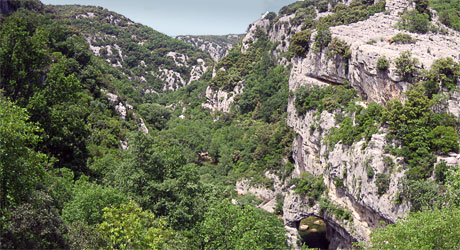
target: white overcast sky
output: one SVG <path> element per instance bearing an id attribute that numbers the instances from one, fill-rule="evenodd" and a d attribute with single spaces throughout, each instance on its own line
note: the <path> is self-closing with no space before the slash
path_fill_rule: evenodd
<path id="1" fill-rule="evenodd" d="M 277 12 L 281 7 L 296 1 L 294 0 L 127 0 L 41 0 L 46 4 L 75 4 L 101 6 L 126 16 L 132 20 L 149 26 L 161 32 L 171 36 L 182 35 L 213 35 L 236 34 L 243 33 L 247 30 L 248 25 L 258 19 L 261 15 L 267 11 L 272 11 Z"/>

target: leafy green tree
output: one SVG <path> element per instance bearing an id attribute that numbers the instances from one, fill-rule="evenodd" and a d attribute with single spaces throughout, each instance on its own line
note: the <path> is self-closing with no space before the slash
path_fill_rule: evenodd
<path id="1" fill-rule="evenodd" d="M 317 34 L 315 36 L 315 42 L 314 44 L 316 49 L 320 50 L 328 46 L 331 41 L 332 41 L 332 36 L 328 26 L 319 26 L 317 30 Z"/>
<path id="2" fill-rule="evenodd" d="M 156 129 L 160 130 L 165 128 L 167 123 L 171 116 L 171 110 L 161 105 L 155 103 L 151 104 L 152 103 L 147 103 L 140 105 L 140 107 L 139 114 L 144 118 L 147 123 L 151 125 Z"/>
<path id="3" fill-rule="evenodd" d="M 164 221 L 156 219 L 153 213 L 145 211 L 134 202 L 121 203 L 119 207 L 107 207 L 103 209 L 103 222 L 98 226 L 106 240 L 110 249 L 164 249 L 165 243 L 171 235 L 171 230 L 167 228 Z"/>
<path id="4" fill-rule="evenodd" d="M 19 101 L 19 105 L 24 105 L 37 87 L 42 81 L 43 69 L 50 59 L 46 48 L 48 35 L 45 29 L 41 27 L 37 27 L 40 22 L 39 17 L 28 12 L 19 11 L 14 13 L 3 22 L 1 23 L 0 34 L 0 88 L 4 90 L 6 96 L 11 97 L 13 101 Z"/>
<path id="5" fill-rule="evenodd" d="M 125 160 L 116 167 L 113 173 L 108 176 L 108 183 L 130 196 L 140 204 L 144 209 L 149 209 L 159 216 L 165 217 L 174 229 L 185 228 L 191 228 L 202 216 L 206 202 L 205 198 L 206 190 L 199 180 L 199 176 L 194 165 L 186 165 L 185 159 L 177 147 L 161 147 L 156 143 L 152 137 L 140 133 L 136 133 L 132 141 L 130 141 L 130 148 L 125 157 Z"/>
<path id="6" fill-rule="evenodd" d="M 410 51 L 403 51 L 405 52 L 401 52 L 399 57 L 395 59 L 395 64 L 397 71 L 404 80 L 411 80 L 415 75 L 417 71 L 418 58 L 412 58 L 412 55 Z"/>
<path id="7" fill-rule="evenodd" d="M 199 226 L 198 230 L 200 233 L 199 247 L 202 249 L 286 249 L 286 242 L 285 231 L 281 221 L 274 216 L 270 216 L 263 211 L 253 207 L 241 205 L 233 205 L 229 200 L 224 200 L 213 205 L 205 215 L 205 219 Z"/>
<path id="8" fill-rule="evenodd" d="M 40 142 L 40 138 L 37 134 L 41 131 L 36 124 L 28 122 L 29 117 L 25 110 L 11 102 L 1 98 L 0 101 L 0 204 L 1 210 L 5 210 L 11 206 L 15 206 L 20 204 L 30 196 L 30 192 L 42 179 L 44 175 L 44 168 L 47 164 L 47 156 L 34 150 L 35 146 Z"/>
<path id="9" fill-rule="evenodd" d="M 448 154 L 446 153 L 452 152 L 457 153 L 459 149 L 459 137 L 457 132 L 455 128 L 452 127 L 438 126 L 431 131 L 430 135 L 432 146 L 433 149 L 443 154 Z"/>
<path id="10" fill-rule="evenodd" d="M 87 155 L 86 140 L 90 133 L 85 121 L 86 117 L 90 114 L 84 98 L 89 97 L 81 93 L 82 89 L 80 83 L 74 74 L 66 75 L 67 65 L 71 60 L 67 59 L 57 52 L 52 55 L 56 62 L 50 66 L 44 87 L 35 91 L 28 104 L 27 107 L 31 114 L 31 120 L 39 122 L 44 129 L 43 141 L 40 145 L 43 151 L 54 157 L 58 160 L 55 166 L 64 167 L 83 172 L 87 172 L 85 169 Z"/>
<path id="11" fill-rule="evenodd" d="M 296 55 L 301 57 L 306 55 L 306 52 L 308 52 L 311 34 L 311 30 L 304 30 L 299 32 L 292 35 L 291 39 L 291 43 L 289 49 L 291 51 L 295 53 Z"/>
<path id="12" fill-rule="evenodd" d="M 52 198 L 44 192 L 40 190 L 30 193 L 30 199 L 21 203 L 9 212 L 7 216 L 3 215 L 0 222 L 0 245 L 5 249 L 63 249 L 67 248 L 67 242 L 65 236 L 67 232 L 64 222 L 61 217 L 58 210 L 53 205 Z"/>
<path id="13" fill-rule="evenodd" d="M 127 197 L 123 194 L 113 188 L 100 186 L 100 185 L 88 182 L 88 178 L 82 177 L 74 185 L 72 194 L 73 198 L 69 202 L 65 203 L 62 212 L 62 217 L 68 224 L 77 221 L 81 221 L 91 225 L 92 225 L 102 222 L 102 208 L 109 206 L 117 206 L 123 202 L 127 201 Z"/>
<path id="14" fill-rule="evenodd" d="M 375 230 L 371 235 L 370 245 L 367 249 L 444 249 L 456 249 L 460 247 L 460 209 L 454 207 L 452 208 L 447 208 L 423 211 L 409 214 L 408 217 L 399 221 L 395 224 L 388 225 L 381 229 Z"/>
<path id="15" fill-rule="evenodd" d="M 449 57 L 443 58 L 438 59 L 432 64 L 430 69 L 427 74 L 428 81 L 432 82 L 434 84 L 440 85 L 441 87 L 446 88 L 450 90 L 456 87 L 457 83 L 457 80 L 460 75 L 460 64 Z"/>

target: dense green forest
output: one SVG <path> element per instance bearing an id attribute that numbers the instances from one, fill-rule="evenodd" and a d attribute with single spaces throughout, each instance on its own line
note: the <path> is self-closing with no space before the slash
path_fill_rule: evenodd
<path id="1" fill-rule="evenodd" d="M 254 200 L 236 196 L 233 186 L 236 179 L 243 175 L 253 176 L 264 171 L 268 163 L 273 170 L 282 161 L 292 137 L 283 120 L 283 108 L 278 115 L 271 117 L 268 105 L 276 105 L 275 95 L 287 97 L 287 71 L 276 66 L 269 57 L 262 61 L 255 57 L 256 68 L 250 74 L 252 84 L 262 90 L 261 84 L 270 84 L 274 89 L 240 113 L 236 111 L 217 122 L 200 106 L 203 101 L 200 97 L 207 83 L 200 80 L 178 91 L 159 96 L 142 96 L 121 69 L 112 67 L 103 58 L 94 56 L 80 31 L 54 15 L 48 8 L 20 9 L 10 15 L 2 17 L 0 32 L 1 132 L 1 248 L 120 248 L 125 249 L 154 248 L 188 249 L 193 248 L 284 248 L 286 240 L 281 220 L 252 206 Z M 105 94 L 108 92 L 116 93 L 122 100 L 129 100 L 134 107 L 124 119 L 120 118 Z M 180 100 L 187 104 L 186 119 L 180 119 L 178 111 L 165 106 Z M 149 135 L 139 132 L 136 118 L 140 115 L 144 118 L 150 131 Z M 127 141 L 129 150 L 121 150 L 119 141 Z M 225 222 L 220 230 L 214 226 L 216 221 Z M 258 49 L 265 52 L 269 42 L 265 42 Z M 229 201 L 233 198 L 240 201 L 235 206 Z M 264 74 L 266 70 L 274 72 L 268 77 Z M 209 157 L 202 157 L 202 152 L 209 152 Z M 186 48 L 181 42 L 174 42 Z"/>
<path id="2" fill-rule="evenodd" d="M 307 197 L 310 204 L 318 202 L 322 211 L 330 212 L 342 221 L 351 221 L 352 213 L 329 200 L 323 178 L 306 173 L 289 181 L 294 168 L 291 149 L 296 133 L 286 124 L 288 99 L 293 98 L 298 117 L 314 110 L 319 116 L 323 111 L 335 112 L 337 125 L 324 141 L 332 151 L 337 144 L 350 145 L 362 140 L 368 141 L 382 128 L 388 130 L 386 150 L 403 161 L 407 177 L 396 202 L 410 201 L 412 211 L 406 219 L 373 232 L 370 243 L 357 244 L 355 248 L 384 249 L 450 249 L 459 247 L 459 233 L 460 169 L 436 161 L 436 155 L 459 151 L 458 120 L 446 112 L 438 112 L 434 107 L 442 102 L 442 93 L 456 89 L 460 65 L 451 58 L 439 59 L 428 69 L 418 72 L 410 52 L 401 53 L 395 63 L 398 71 L 411 85 L 404 102 L 393 100 L 383 105 L 370 103 L 365 107 L 356 104 L 360 100 L 358 92 L 346 83 L 324 87 L 306 86 L 290 92 L 288 85 L 291 64 L 281 65 L 273 54 L 279 42 L 272 42 L 264 31 L 258 30 L 253 41 L 243 54 L 239 44 L 217 63 L 215 78 L 209 72 L 177 91 L 161 91 L 165 82 L 149 73 L 163 66 L 188 76 L 191 68 L 178 66 L 166 53 L 170 51 L 187 54 L 190 65 L 200 57 L 212 66 L 210 56 L 190 46 L 105 9 L 85 6 L 45 6 L 36 1 L 23 1 L 14 6 L 15 12 L 0 17 L 0 248 L 13 249 L 288 249 L 286 231 L 281 218 L 283 197 L 278 197 L 274 215 L 255 207 L 262 202 L 253 195 L 239 196 L 235 190 L 235 183 L 245 177 L 251 184 L 273 189 L 273 179 L 267 178 L 266 173 L 274 174 L 282 181 L 288 180 L 295 193 Z M 282 56 L 304 58 L 314 37 L 313 50 L 328 49 L 330 53 L 348 59 L 351 52 L 347 44 L 331 36 L 329 27 L 361 21 L 384 9 L 385 3 L 363 0 L 347 5 L 333 1 L 300 1 L 282 8 L 279 15 L 295 14 L 290 24 L 302 25 L 301 31 L 292 35 L 289 50 Z M 228 113 L 203 109 L 206 88 L 230 91 L 244 81 L 244 92 L 236 97 Z M 432 1 L 430 5 L 440 12 L 441 21 L 456 30 L 455 2 Z M 101 50 L 99 56 L 94 55 L 86 39 L 95 36 L 93 45 L 104 47 L 118 44 L 125 57 L 114 51 Z M 411 25 L 410 12 L 401 16 L 401 28 L 421 33 L 429 31 Z M 379 195 L 389 189 L 389 174 L 376 174 Z M 116 95 L 122 103 L 133 105 L 121 117 L 109 95 Z M 378 70 L 388 70 L 388 59 L 380 58 Z M 429 18 L 430 14 L 416 8 L 415 17 Z M 316 9 L 320 13 L 330 10 L 332 14 L 318 19 Z M 94 18 L 73 18 L 89 12 L 94 13 Z M 280 17 L 273 13 L 267 17 L 272 24 Z M 145 123 L 148 133 L 141 129 L 140 117 Z M 145 88 L 160 92 L 145 94 Z M 418 7 L 429 2 L 416 1 Z M 341 184 L 339 178 L 334 180 L 337 187 Z M 367 174 L 374 178 L 371 167 Z M 143 61 L 147 67 L 139 68 Z M 142 76 L 146 81 L 135 80 Z"/>

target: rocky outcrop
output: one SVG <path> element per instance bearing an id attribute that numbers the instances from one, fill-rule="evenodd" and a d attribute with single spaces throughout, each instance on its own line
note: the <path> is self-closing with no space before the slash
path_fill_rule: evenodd
<path id="1" fill-rule="evenodd" d="M 109 11 L 101 7 L 83 6 L 51 6 L 50 10 L 56 18 L 63 19 L 82 34 L 86 39 L 92 52 L 106 61 L 114 67 L 118 67 L 120 72 L 134 84 L 143 83 L 141 86 L 149 89 L 155 86 L 156 90 L 170 91 L 179 89 L 200 78 L 208 69 L 212 63 L 211 57 L 201 51 L 161 33 L 142 25 L 114 12 Z M 164 82 L 163 86 L 158 86 L 158 82 Z M 88 28 L 92 23 L 100 24 L 92 26 Z"/>
<path id="2" fill-rule="evenodd" d="M 177 36 L 176 38 L 189 44 L 207 53 L 211 56 L 214 61 L 218 61 L 229 53 L 229 51 L 237 45 L 242 35 L 234 34 L 222 36 L 193 36 L 189 35 L 183 36 Z"/>
<path id="3" fill-rule="evenodd" d="M 105 90 L 101 89 L 101 92 L 107 96 L 107 98 L 110 102 L 115 110 L 118 114 L 121 119 L 126 120 L 127 118 L 128 113 L 126 113 L 130 110 L 133 110 L 133 106 L 129 105 L 128 103 L 124 103 L 120 100 L 118 96 Z M 142 118 L 137 118 L 136 114 L 134 114 L 134 118 L 137 122 L 139 126 L 139 130 L 144 133 L 148 135 L 149 131 L 147 127 Z M 128 148 L 128 146 L 126 141 L 121 141 L 121 147 L 124 149 Z"/>
<path id="4" fill-rule="evenodd" d="M 395 159 L 391 154 L 386 154 L 384 149 L 386 145 L 384 130 L 380 130 L 378 134 L 374 134 L 369 142 L 361 141 L 350 146 L 339 144 L 332 148 L 324 141 L 331 129 L 337 126 L 334 116 L 338 113 L 330 113 L 325 111 L 318 116 L 314 110 L 304 114 L 298 115 L 294 105 L 294 96 L 290 96 L 288 106 L 288 125 L 293 128 L 297 135 L 293 145 L 293 158 L 295 162 L 294 178 L 305 172 L 318 176 L 322 175 L 327 188 L 330 200 L 352 212 L 353 229 L 345 228 L 353 240 L 368 240 L 371 229 L 378 227 L 381 221 L 386 222 L 394 222 L 399 218 L 405 216 L 409 209 L 408 203 L 397 204 L 393 202 L 398 192 L 398 186 L 404 176 L 404 172 L 397 168 L 400 163 L 401 159 Z M 314 208 L 296 204 L 296 200 L 285 199 L 284 219 L 286 224 L 291 225 L 306 213 L 325 218 L 321 213 L 316 212 Z M 378 191 L 377 174 L 385 174 L 390 182 L 389 187 L 381 196 Z M 289 84 L 290 91 L 295 91 L 298 87 L 308 84 L 316 84 L 305 78 L 301 81 L 297 78 L 291 77 Z M 340 221 L 336 221 L 337 225 L 344 225 Z M 339 179 L 340 185 L 336 186 Z M 297 70 L 293 69 L 294 75 Z"/>
<path id="5" fill-rule="evenodd" d="M 395 203 L 399 188 L 405 176 L 403 160 L 388 153 L 385 149 L 388 143 L 385 139 L 387 132 L 383 127 L 367 142 L 363 140 L 349 146 L 338 143 L 333 147 L 325 141 L 331 130 L 338 127 L 335 117 L 342 111 L 329 112 L 325 111 L 320 114 L 315 110 L 299 115 L 294 104 L 294 95 L 289 96 L 287 124 L 298 134 L 293 143 L 293 158 L 295 167 L 291 178 L 299 177 L 306 172 L 322 177 L 327 189 L 327 197 L 333 204 L 350 212 L 352 217 L 349 222 L 338 219 L 333 213 L 322 210 L 319 204 L 310 204 L 301 196 L 295 193 L 287 181 L 271 193 L 267 191 L 251 190 L 262 198 L 267 193 L 284 195 L 283 218 L 288 231 L 288 236 L 292 244 L 297 241 L 297 227 L 300 220 L 309 216 L 316 216 L 325 220 L 331 229 L 328 237 L 333 240 L 329 249 L 350 248 L 353 241 L 365 241 L 369 240 L 371 230 L 387 223 L 393 223 L 406 216 L 410 209 L 410 204 L 406 201 Z M 334 53 L 327 48 L 314 48 L 314 30 L 308 52 L 302 58 L 294 57 L 291 61 L 292 66 L 289 82 L 289 89 L 291 93 L 301 86 L 310 85 L 328 86 L 348 83 L 357 90 L 364 101 L 356 104 L 365 106 L 371 101 L 383 104 L 394 98 L 404 100 L 404 93 L 412 84 L 403 79 L 397 70 L 394 61 L 405 51 L 409 51 L 419 62 L 417 66 L 418 70 L 429 69 L 436 59 L 450 57 L 456 61 L 460 60 L 460 37 L 459 33 L 438 23 L 435 15 L 433 24 L 446 30 L 446 33 L 413 34 L 394 28 L 403 10 L 413 8 L 412 4 L 405 0 L 386 0 L 386 13 L 378 13 L 366 20 L 351 24 L 332 27 L 330 29 L 333 38 L 343 41 L 350 47 L 351 53 L 348 58 Z M 256 34 L 259 29 L 265 32 L 273 43 L 279 42 L 272 54 L 278 57 L 288 49 L 289 37 L 301 28 L 289 24 L 294 15 L 278 17 L 273 21 L 265 15 L 252 25 L 242 41 L 242 52 L 248 51 L 249 44 L 257 39 Z M 460 118 L 460 95 L 456 90 L 446 94 L 442 109 Z M 408 34 L 417 42 L 410 44 L 394 44 L 391 38 L 400 33 Z M 438 157 L 438 161 L 446 161 L 448 165 L 460 165 L 460 155 L 452 153 L 448 155 Z M 384 55 L 390 62 L 389 68 L 384 71 L 377 69 L 377 60 Z M 388 181 L 388 185 L 383 188 L 378 179 Z"/>
<path id="6" fill-rule="evenodd" d="M 242 84 L 238 84 L 238 85 L 234 87 L 233 91 L 229 92 L 219 89 L 215 89 L 210 86 L 206 89 L 206 102 L 202 106 L 206 109 L 213 111 L 218 111 L 228 113 L 235 99 L 235 97 L 243 92 L 244 87 Z"/>
<path id="7" fill-rule="evenodd" d="M 419 59 L 418 69 L 428 69 L 436 59 L 450 57 L 456 60 L 460 59 L 458 44 L 460 44 L 460 36 L 459 32 L 452 30 L 433 20 L 433 24 L 448 31 L 444 34 L 437 33 L 415 34 L 400 30 L 395 27 L 402 11 L 413 8 L 408 0 L 386 0 L 386 13 L 378 13 L 366 20 L 346 25 L 335 26 L 330 28 L 332 36 L 347 43 L 352 51 L 350 59 L 345 59 L 340 55 L 332 55 L 326 47 L 321 50 L 313 48 L 314 41 L 310 42 L 309 52 L 303 58 L 294 58 L 292 62 L 295 74 L 291 74 L 292 81 L 302 81 L 303 77 L 313 78 L 326 84 L 341 84 L 346 81 L 357 90 L 365 100 L 372 101 L 382 104 L 393 98 L 404 99 L 403 94 L 408 88 L 410 84 L 404 81 L 398 73 L 394 63 L 395 59 L 404 51 L 410 51 L 413 57 Z M 278 44 L 273 54 L 278 57 L 288 49 L 290 37 L 300 30 L 300 26 L 294 26 L 289 23 L 295 15 L 282 16 L 273 21 L 269 20 L 266 13 L 262 18 L 252 24 L 248 32 L 242 40 L 242 51 L 246 51 L 250 43 L 256 40 L 256 33 L 258 29 L 268 34 L 270 40 Z M 397 44 L 392 42 L 392 37 L 400 33 L 408 34 L 417 41 L 412 44 Z M 381 71 L 377 69 L 377 59 L 384 56 L 391 61 L 388 71 Z M 313 40 L 316 34 L 314 31 L 311 36 Z"/>

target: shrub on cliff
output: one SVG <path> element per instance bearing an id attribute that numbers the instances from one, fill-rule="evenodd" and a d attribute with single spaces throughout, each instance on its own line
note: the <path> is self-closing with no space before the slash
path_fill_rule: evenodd
<path id="1" fill-rule="evenodd" d="M 399 44 L 408 44 L 415 43 L 416 41 L 416 39 L 414 39 L 408 34 L 399 33 L 391 38 L 392 42 Z"/>
<path id="2" fill-rule="evenodd" d="M 395 63 L 397 71 L 403 79 L 407 81 L 412 79 L 412 77 L 416 75 L 417 70 L 416 66 L 419 62 L 417 58 L 412 58 L 412 55 L 410 51 L 403 51 L 405 52 L 401 52 L 399 57 L 395 59 Z"/>
<path id="3" fill-rule="evenodd" d="M 332 40 L 332 36 L 330 31 L 328 27 L 326 26 L 319 26 L 317 30 L 317 34 L 315 36 L 315 41 L 314 46 L 315 44 L 315 49 L 320 50 L 328 46 L 329 44 Z"/>
<path id="4" fill-rule="evenodd" d="M 385 56 L 382 56 L 378 58 L 377 63 L 377 69 L 381 71 L 384 71 L 388 69 L 389 67 L 390 62 L 389 61 Z"/>
<path id="5" fill-rule="evenodd" d="M 307 52 L 308 52 L 310 40 L 311 38 L 311 31 L 309 30 L 304 30 L 294 34 L 291 38 L 291 43 L 289 49 L 291 51 L 295 53 L 295 55 L 299 56 L 300 57 L 304 57 Z"/>
<path id="6" fill-rule="evenodd" d="M 433 29 L 433 28 L 430 22 L 430 18 L 428 14 L 422 13 L 417 12 L 419 11 L 414 10 L 413 11 L 409 11 L 404 14 L 398 21 L 397 27 L 400 29 L 406 30 L 410 32 L 424 34 Z"/>

